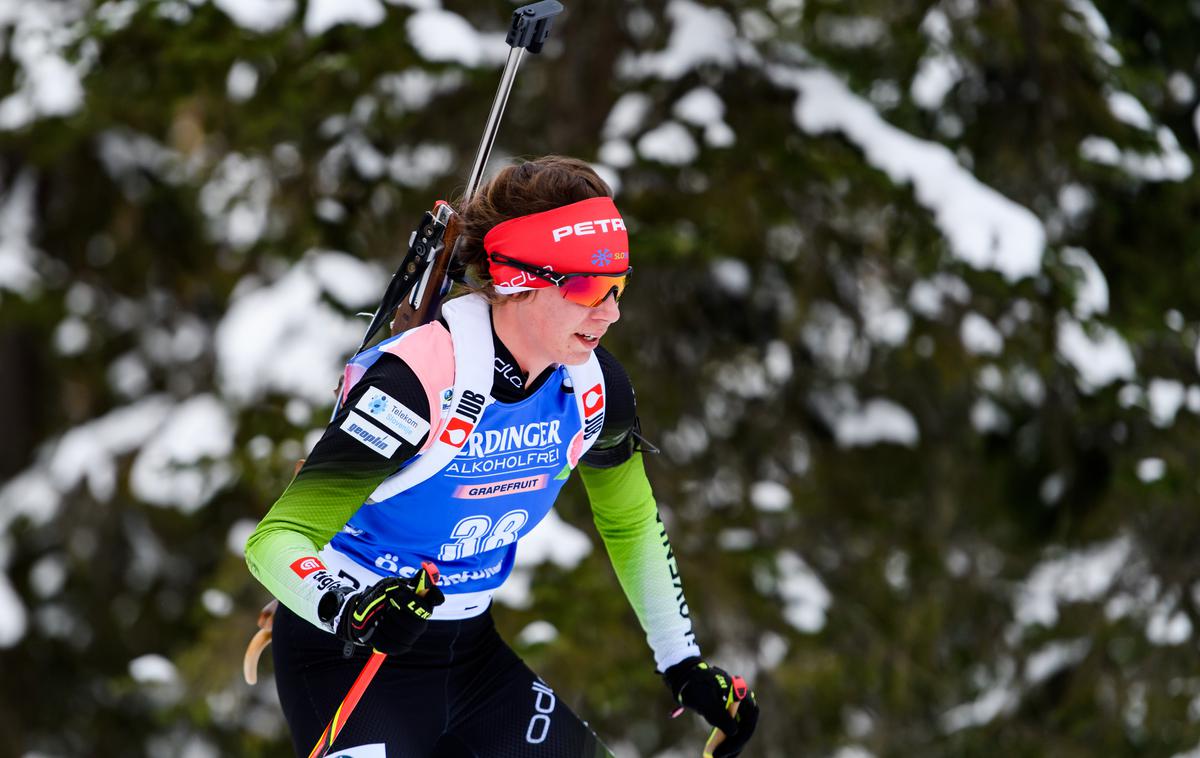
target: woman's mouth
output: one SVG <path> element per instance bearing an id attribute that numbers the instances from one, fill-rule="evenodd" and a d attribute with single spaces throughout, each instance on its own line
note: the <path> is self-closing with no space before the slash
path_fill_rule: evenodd
<path id="1" fill-rule="evenodd" d="M 580 333 L 576 333 L 575 336 L 580 339 L 581 342 L 590 349 L 596 347 L 599 341 L 600 337 L 595 335 Z"/>

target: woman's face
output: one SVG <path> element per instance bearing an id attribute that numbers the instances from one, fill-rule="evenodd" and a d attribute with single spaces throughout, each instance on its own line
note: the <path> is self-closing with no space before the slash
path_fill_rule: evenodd
<path id="1" fill-rule="evenodd" d="M 531 297 L 504 305 L 514 309 L 520 329 L 526 338 L 524 346 L 544 362 L 570 365 L 580 365 L 588 360 L 592 352 L 608 329 L 620 316 L 619 307 L 614 298 L 608 297 L 600 306 L 590 307 L 563 299 L 558 287 L 551 286 L 533 291 Z"/>

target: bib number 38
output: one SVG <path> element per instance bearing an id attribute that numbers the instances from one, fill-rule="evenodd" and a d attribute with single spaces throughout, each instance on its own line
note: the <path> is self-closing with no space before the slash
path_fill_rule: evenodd
<path id="1" fill-rule="evenodd" d="M 528 523 L 528 513 L 524 510 L 518 509 L 504 514 L 493 523 L 491 518 L 483 514 L 465 517 L 458 522 L 452 530 L 450 537 L 455 541 L 442 544 L 439 553 L 439 560 L 444 561 L 453 561 L 498 548 L 516 542 L 521 529 Z"/>

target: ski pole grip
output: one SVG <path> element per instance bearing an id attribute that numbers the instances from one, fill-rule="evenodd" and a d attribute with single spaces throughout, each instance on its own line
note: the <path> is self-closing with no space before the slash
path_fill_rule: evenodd
<path id="1" fill-rule="evenodd" d="M 424 574 L 428 577 L 429 585 L 438 585 L 440 581 L 440 572 L 437 566 L 431 561 L 422 561 L 422 567 Z M 423 597 L 428 594 L 428 587 L 425 582 L 419 579 L 415 591 L 418 596 Z"/>
<path id="2" fill-rule="evenodd" d="M 732 685 L 733 693 L 733 699 L 728 708 L 729 715 L 736 717 L 741 701 L 747 696 L 748 688 L 742 676 L 734 676 Z M 714 758 L 714 752 L 725 740 L 727 735 L 719 729 L 713 729 L 704 747 L 702 758 Z"/>
<path id="3" fill-rule="evenodd" d="M 505 41 L 512 48 L 525 48 L 531 53 L 540 53 L 551 29 L 553 18 L 563 11 L 563 5 L 556 0 L 541 0 L 541 1 L 517 8 L 513 13 L 511 25 Z"/>

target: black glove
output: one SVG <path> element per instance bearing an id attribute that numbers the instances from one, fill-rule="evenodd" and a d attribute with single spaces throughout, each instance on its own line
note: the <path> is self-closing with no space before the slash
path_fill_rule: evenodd
<path id="1" fill-rule="evenodd" d="M 754 694 L 740 677 L 732 676 L 722 669 L 711 666 L 698 657 L 691 657 L 669 668 L 662 676 L 678 703 L 699 713 L 710 725 L 726 734 L 726 739 L 714 751 L 714 758 L 738 756 L 751 737 L 757 724 L 759 711 Z M 729 707 L 740 700 L 736 716 L 730 716 Z"/>
<path id="2" fill-rule="evenodd" d="M 329 598 L 338 594 L 336 590 L 322 598 L 322 618 L 330 618 L 336 635 L 343 640 L 358 645 L 369 646 L 382 653 L 397 655 L 408 651 L 424 631 L 434 608 L 444 602 L 444 594 L 432 581 L 423 568 L 416 576 L 408 580 L 395 577 L 384 579 L 359 592 L 342 597 Z M 340 601 L 340 607 L 336 615 L 327 615 L 329 606 Z"/>

